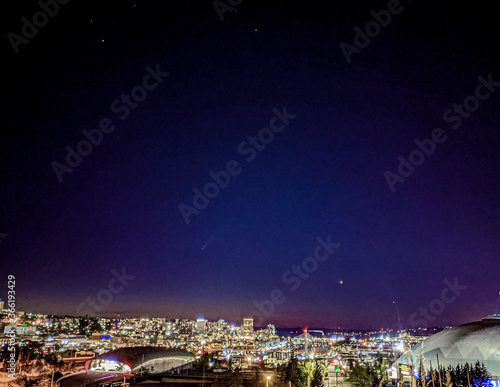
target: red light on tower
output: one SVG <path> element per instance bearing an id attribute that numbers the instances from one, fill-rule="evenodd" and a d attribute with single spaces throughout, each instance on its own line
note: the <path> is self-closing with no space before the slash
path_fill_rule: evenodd
<path id="1" fill-rule="evenodd" d="M 304 328 L 303 331 L 305 333 L 307 333 L 308 332 L 308 328 Z"/>

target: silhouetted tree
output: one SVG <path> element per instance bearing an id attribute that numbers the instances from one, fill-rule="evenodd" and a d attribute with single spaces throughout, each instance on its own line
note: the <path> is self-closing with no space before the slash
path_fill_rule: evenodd
<path id="1" fill-rule="evenodd" d="M 347 379 L 348 382 L 358 387 L 370 387 L 372 384 L 372 378 L 370 374 L 368 369 L 359 364 L 359 362 L 356 362 L 353 367 L 352 370 Z"/>
<path id="2" fill-rule="evenodd" d="M 454 367 L 449 365 L 447 368 L 441 367 L 439 371 L 441 375 L 442 381 L 447 380 L 447 387 L 451 381 L 454 387 L 468 387 L 468 381 L 467 370 L 468 368 L 470 383 L 471 386 L 484 386 L 487 380 L 492 378 L 492 377 L 483 362 L 478 361 L 472 366 L 467 364 L 458 364 Z M 434 370 L 433 372 L 436 374 L 439 372 Z"/>
<path id="3" fill-rule="evenodd" d="M 291 359 L 286 364 L 282 365 L 278 368 L 278 373 L 279 371 L 281 381 L 285 382 L 289 382 L 289 381 L 298 386 L 299 376 L 299 365 L 296 358 L 292 355 Z"/>
<path id="4" fill-rule="evenodd" d="M 323 373 L 321 367 L 315 367 L 314 371 L 313 372 L 313 376 L 311 382 L 311 387 L 322 387 L 324 383 L 323 382 Z"/>

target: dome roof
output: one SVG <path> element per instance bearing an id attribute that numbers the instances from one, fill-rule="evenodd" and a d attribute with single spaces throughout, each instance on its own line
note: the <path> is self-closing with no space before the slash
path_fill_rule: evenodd
<path id="1" fill-rule="evenodd" d="M 439 364 L 445 367 L 468 363 L 473 364 L 479 361 L 484 363 L 489 372 L 495 377 L 500 376 L 500 316 L 487 316 L 481 321 L 466 324 L 453 328 L 444 330 L 436 334 L 431 336 L 424 341 L 418 344 L 398 359 L 398 364 L 404 364 L 411 365 L 412 361 L 414 366 L 418 367 L 422 358 L 422 352 L 425 359 L 425 367 L 429 368 L 430 360 L 434 369 L 437 365 L 437 359 L 436 355 L 439 355 Z"/>
<path id="2" fill-rule="evenodd" d="M 146 362 L 154 359 L 173 358 L 179 359 L 187 363 L 195 360 L 194 354 L 185 350 L 159 347 L 123 347 L 106 353 L 97 357 L 96 359 L 104 359 L 118 361 L 128 365 L 133 369 L 139 366 L 143 361 Z"/>

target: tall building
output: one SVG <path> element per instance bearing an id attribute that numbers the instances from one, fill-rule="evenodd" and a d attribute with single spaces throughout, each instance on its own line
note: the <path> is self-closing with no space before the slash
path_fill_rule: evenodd
<path id="1" fill-rule="evenodd" d="M 4 308 L 4 301 L 0 299 L 0 310 L 1 312 Z"/>
<path id="2" fill-rule="evenodd" d="M 195 322 L 191 320 L 185 319 L 180 319 L 176 325 L 180 334 L 191 334 L 192 332 L 195 328 Z"/>
<path id="3" fill-rule="evenodd" d="M 200 334 L 204 334 L 206 333 L 207 321 L 203 318 L 198 318 L 196 321 L 196 331 Z"/>
<path id="4" fill-rule="evenodd" d="M 241 329 L 242 330 L 242 334 L 247 335 L 252 335 L 254 331 L 253 320 L 252 318 L 244 318 L 243 321 Z"/>

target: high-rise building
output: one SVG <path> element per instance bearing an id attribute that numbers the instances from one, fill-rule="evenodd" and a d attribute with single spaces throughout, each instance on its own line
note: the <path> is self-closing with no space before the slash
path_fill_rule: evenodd
<path id="1" fill-rule="evenodd" d="M 4 301 L 0 299 L 0 310 L 1 312 L 4 308 Z"/>
<path id="2" fill-rule="evenodd" d="M 191 320 L 185 319 L 180 319 L 176 325 L 177 328 L 179 333 L 184 334 L 191 334 L 195 327 L 195 322 Z"/>
<path id="3" fill-rule="evenodd" d="M 254 331 L 253 320 L 253 318 L 244 318 L 243 321 L 241 329 L 243 334 L 248 335 L 252 335 Z"/>
<path id="4" fill-rule="evenodd" d="M 196 331 L 200 334 L 204 334 L 206 333 L 207 321 L 203 318 L 198 318 L 196 321 Z"/>

